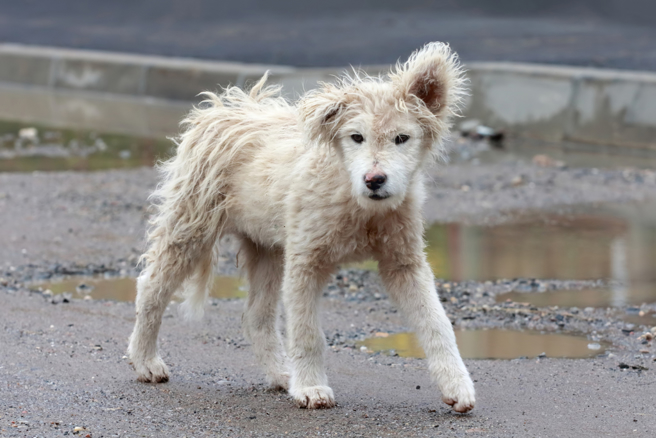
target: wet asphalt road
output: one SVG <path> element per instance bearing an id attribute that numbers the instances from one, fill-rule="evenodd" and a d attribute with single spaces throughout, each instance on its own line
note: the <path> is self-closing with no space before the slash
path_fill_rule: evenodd
<path id="1" fill-rule="evenodd" d="M 449 41 L 464 61 L 514 61 L 656 71 L 656 3 L 650 0 L 544 0 L 525 2 L 510 0 L 443 0 L 439 1 L 409 0 L 401 2 L 389 0 L 335 1 L 328 2 L 289 0 L 271 2 L 260 0 L 233 2 L 206 0 L 155 0 L 98 2 L 31 0 L 22 1 L 0 0 L 0 42 L 7 42 L 237 61 L 302 66 L 336 66 L 392 63 L 429 41 Z"/>

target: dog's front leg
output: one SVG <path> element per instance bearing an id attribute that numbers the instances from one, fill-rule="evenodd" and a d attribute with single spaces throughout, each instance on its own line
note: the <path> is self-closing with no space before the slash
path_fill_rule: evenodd
<path id="1" fill-rule="evenodd" d="M 286 252 L 285 273 L 283 283 L 283 299 L 286 315 L 288 346 L 287 352 L 291 362 L 291 374 L 289 392 L 299 407 L 311 409 L 334 407 L 335 403 L 332 389 L 329 387 L 324 367 L 324 354 L 326 347 L 325 337 L 321 328 L 318 313 L 319 301 L 323 287 L 331 271 L 317 261 L 313 264 L 304 259 L 302 251 L 295 251 L 288 248 Z"/>
<path id="2" fill-rule="evenodd" d="M 442 393 L 443 401 L 452 406 L 455 411 L 463 413 L 473 409 L 475 402 L 475 393 L 473 383 L 458 351 L 454 331 L 436 292 L 433 274 L 426 260 L 421 244 L 418 241 L 416 247 L 408 253 L 393 250 L 386 252 L 379 262 L 379 271 L 389 293 L 414 328 L 427 357 L 430 373 Z"/>

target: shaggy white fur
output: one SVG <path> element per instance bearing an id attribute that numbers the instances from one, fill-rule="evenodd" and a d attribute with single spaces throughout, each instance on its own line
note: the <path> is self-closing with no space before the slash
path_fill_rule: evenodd
<path id="1" fill-rule="evenodd" d="M 235 234 L 241 241 L 240 261 L 248 276 L 250 291 L 243 319 L 244 329 L 272 386 L 287 389 L 299 407 L 313 408 L 332 407 L 336 403 L 324 369 L 325 340 L 318 318 L 318 304 L 322 289 L 338 263 L 373 258 L 379 262 L 380 275 L 392 299 L 412 323 L 426 353 L 431 374 L 442 393 L 443 400 L 460 413 L 472 409 L 476 400 L 473 384 L 458 351 L 452 326 L 439 301 L 432 272 L 425 258 L 421 212 L 425 166 L 443 152 L 442 143 L 462 95 L 464 78 L 456 56 L 445 44 L 431 42 L 385 77 L 374 78 L 357 73 L 308 93 L 294 106 L 279 96 L 279 87 L 265 87 L 266 75 L 247 93 L 237 88 L 228 88 L 221 94 L 205 93 L 207 99 L 184 120 L 186 130 L 180 137 L 176 156 L 162 165 L 163 181 L 154 194 L 157 210 L 148 234 L 149 248 L 142 258 L 147 265 L 138 280 L 137 318 L 128 351 L 141 382 L 164 382 L 170 373 L 157 352 L 157 337 L 163 312 L 176 290 L 185 297 L 184 310 L 188 316 L 200 316 L 211 282 L 215 243 L 224 234 Z M 278 328 L 278 302 L 282 296 L 287 319 L 287 349 L 283 345 Z"/>

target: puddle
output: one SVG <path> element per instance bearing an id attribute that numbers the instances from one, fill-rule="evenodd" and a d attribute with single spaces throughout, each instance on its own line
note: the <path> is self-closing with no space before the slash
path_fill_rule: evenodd
<path id="1" fill-rule="evenodd" d="M 634 284 L 629 287 L 625 286 L 615 286 L 611 288 L 601 288 L 577 290 L 559 290 L 536 293 L 513 292 L 497 295 L 496 302 L 503 302 L 509 299 L 515 302 L 528 303 L 537 307 L 548 307 L 552 306 L 585 308 L 586 307 L 623 307 L 629 305 L 638 305 L 656 301 L 656 284 Z"/>
<path id="2" fill-rule="evenodd" d="M 174 149 L 174 143 L 164 137 L 150 138 L 120 134 L 104 134 L 88 130 L 60 129 L 39 125 L 0 121 L 0 172 L 18 172 L 71 170 L 86 171 L 151 166 L 159 160 L 166 158 L 172 154 Z"/>
<path id="3" fill-rule="evenodd" d="M 520 216 L 513 222 L 496 226 L 475 226 L 459 224 L 435 224 L 427 228 L 425 235 L 427 243 L 426 252 L 436 278 L 452 281 L 474 280 L 481 281 L 517 278 L 555 280 L 605 280 L 614 285 L 608 288 L 552 291 L 541 293 L 514 292 L 497 296 L 499 303 L 509 299 L 518 302 L 526 302 L 539 307 L 551 306 L 572 307 L 619 307 L 656 302 L 656 204 L 614 204 L 590 207 L 575 207 L 557 212 L 528 216 Z M 373 261 L 351 264 L 344 267 L 374 270 L 378 268 Z"/>
<path id="4" fill-rule="evenodd" d="M 645 326 L 649 328 L 656 326 L 656 313 L 654 312 L 641 310 L 640 308 L 629 308 L 619 317 L 624 321 L 630 324 L 633 324 L 637 326 Z"/>
<path id="5" fill-rule="evenodd" d="M 491 227 L 456 224 L 437 224 L 428 228 L 426 232 L 428 258 L 437 277 L 449 280 L 491 280 L 509 278 L 565 279 L 577 280 L 598 279 L 611 279 L 625 285 L 627 292 L 638 289 L 633 284 L 652 284 L 656 282 L 656 205 L 617 204 L 598 207 L 574 208 L 570 211 L 524 217 L 519 217 L 516 222 Z M 656 302 L 656 289 L 648 288 L 645 292 Z"/>
<path id="6" fill-rule="evenodd" d="M 88 295 L 94 299 L 104 299 L 120 301 L 134 301 L 136 294 L 136 278 L 112 278 L 108 279 L 92 278 L 86 278 L 84 279 L 76 278 L 61 281 L 41 283 L 35 286 L 41 287 L 44 290 L 50 289 L 54 295 L 70 292 L 77 298 L 82 298 Z M 211 297 L 224 299 L 233 298 L 244 298 L 247 294 L 247 289 L 241 279 L 237 277 L 221 276 L 215 276 L 214 286 L 211 293 Z"/>
<path id="7" fill-rule="evenodd" d="M 545 334 L 538 332 L 491 329 L 489 330 L 459 330 L 455 332 L 459 349 L 463 358 L 470 359 L 513 359 L 521 357 L 533 358 L 545 353 L 547 357 L 574 358 L 584 358 L 593 357 L 604 352 L 607 346 L 591 341 L 584 337 L 560 334 Z M 402 357 L 425 357 L 424 352 L 413 333 L 400 333 L 389 335 L 385 337 L 376 337 L 367 339 L 358 344 L 370 350 L 390 353 L 394 352 Z"/>

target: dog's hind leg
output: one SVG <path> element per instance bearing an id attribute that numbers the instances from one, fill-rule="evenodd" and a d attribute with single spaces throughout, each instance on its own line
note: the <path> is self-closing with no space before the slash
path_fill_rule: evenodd
<path id="1" fill-rule="evenodd" d="M 137 280 L 136 320 L 128 349 L 128 354 L 137 373 L 139 381 L 159 383 L 168 381 L 169 375 L 169 370 L 159 355 L 157 349 L 157 338 L 163 314 L 171 299 L 174 292 L 180 288 L 184 281 L 193 274 L 192 280 L 206 277 L 202 272 L 193 272 L 199 269 L 206 270 L 209 264 L 211 267 L 212 247 L 206 244 L 200 245 L 193 242 L 183 243 L 169 243 L 169 239 L 163 238 L 155 241 L 149 250 L 149 254 L 154 255 Z"/>
<path id="2" fill-rule="evenodd" d="M 244 332 L 251 342 L 257 359 L 265 371 L 267 379 L 273 389 L 288 389 L 290 375 L 287 368 L 286 358 L 278 326 L 278 304 L 280 299 L 283 270 L 283 257 L 281 249 L 269 249 L 257 245 L 249 239 L 243 237 L 240 252 L 240 259 L 244 258 L 244 266 L 247 271 L 249 283 L 249 293 L 245 311 L 242 319 Z"/>

